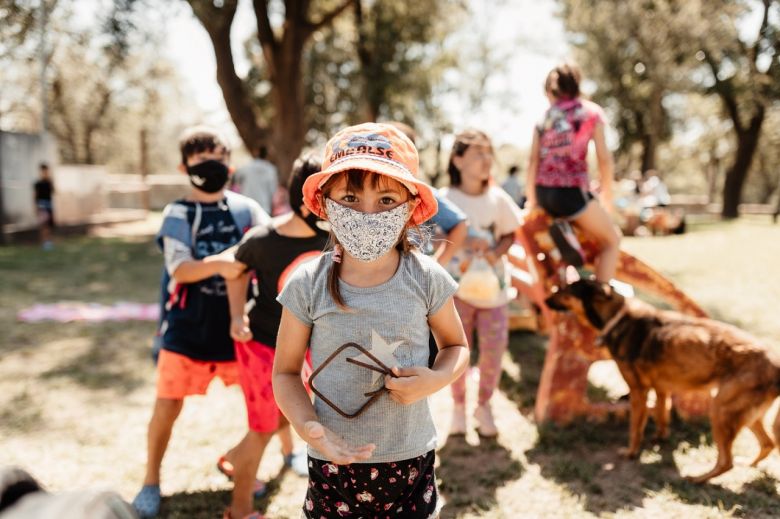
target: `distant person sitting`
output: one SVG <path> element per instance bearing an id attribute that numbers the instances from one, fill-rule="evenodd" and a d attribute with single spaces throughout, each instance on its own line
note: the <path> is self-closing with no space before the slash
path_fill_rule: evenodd
<path id="1" fill-rule="evenodd" d="M 524 187 L 517 174 L 519 170 L 518 166 L 514 165 L 508 169 L 508 176 L 501 186 L 517 205 L 522 208 L 525 202 L 524 191 Z"/>
<path id="2" fill-rule="evenodd" d="M 47 163 L 41 163 L 39 167 L 39 178 L 34 184 L 34 202 L 36 210 L 41 245 L 44 250 L 50 250 L 54 247 L 51 238 L 51 234 L 54 226 L 53 203 L 54 185 L 51 179 L 49 167 Z"/>
<path id="3" fill-rule="evenodd" d="M 665 207 L 670 204 L 671 198 L 667 187 L 656 171 L 651 169 L 646 172 L 644 181 L 641 186 L 642 204 L 645 207 Z"/>
<path id="4" fill-rule="evenodd" d="M 273 197 L 279 186 L 277 168 L 267 160 L 267 149 L 265 145 L 261 145 L 253 151 L 253 160 L 237 170 L 233 176 L 232 186 L 240 193 L 258 202 L 267 214 L 272 214 L 273 202 Z"/>

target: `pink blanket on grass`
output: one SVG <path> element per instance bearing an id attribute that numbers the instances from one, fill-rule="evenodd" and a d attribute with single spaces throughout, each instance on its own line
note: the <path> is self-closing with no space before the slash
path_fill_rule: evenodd
<path id="1" fill-rule="evenodd" d="M 82 321 L 86 322 L 125 321 L 135 320 L 146 321 L 156 321 L 159 317 L 159 304 L 149 304 L 126 302 L 119 302 L 109 305 L 95 303 L 75 302 L 61 302 L 50 304 L 36 304 L 31 307 L 23 309 L 17 313 L 17 319 L 23 322 L 35 322 L 46 321 L 67 322 Z"/>

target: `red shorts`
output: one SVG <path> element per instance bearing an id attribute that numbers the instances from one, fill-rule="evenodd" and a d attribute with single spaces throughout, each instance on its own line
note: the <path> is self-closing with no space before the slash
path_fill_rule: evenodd
<path id="1" fill-rule="evenodd" d="M 215 377 L 219 377 L 226 386 L 232 385 L 239 382 L 239 373 L 236 361 L 216 362 L 195 360 L 180 354 L 163 349 L 159 351 L 158 366 L 157 397 L 163 399 L 182 399 L 187 396 L 206 394 L 208 386 Z"/>
<path id="2" fill-rule="evenodd" d="M 246 342 L 234 342 L 239 376 L 239 381 L 245 397 L 249 430 L 261 433 L 272 433 L 278 429 L 281 413 L 273 395 L 272 380 L 272 371 L 275 353 L 275 349 L 254 340 Z M 302 375 L 307 382 L 311 372 L 309 356 L 308 351 Z"/>

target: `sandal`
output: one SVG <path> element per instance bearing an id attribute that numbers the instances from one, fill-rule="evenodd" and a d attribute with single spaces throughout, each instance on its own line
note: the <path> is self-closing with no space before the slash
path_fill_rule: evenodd
<path id="1" fill-rule="evenodd" d="M 231 463 L 222 455 L 218 460 L 216 466 L 219 472 L 221 472 L 229 481 L 233 481 L 234 469 Z M 266 483 L 256 478 L 253 487 L 253 496 L 256 498 L 260 498 L 264 496 L 268 493 L 268 489 Z"/>

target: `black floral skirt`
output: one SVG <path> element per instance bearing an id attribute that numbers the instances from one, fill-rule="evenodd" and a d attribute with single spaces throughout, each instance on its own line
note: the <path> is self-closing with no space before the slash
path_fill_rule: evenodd
<path id="1" fill-rule="evenodd" d="M 311 519 L 324 519 L 348 517 L 353 519 L 428 518 L 436 516 L 438 498 L 434 471 L 435 453 L 434 450 L 415 458 L 394 462 L 373 464 L 367 463 L 358 463 L 347 465 L 338 465 L 309 457 L 309 482 L 303 509 L 305 517 Z"/>

